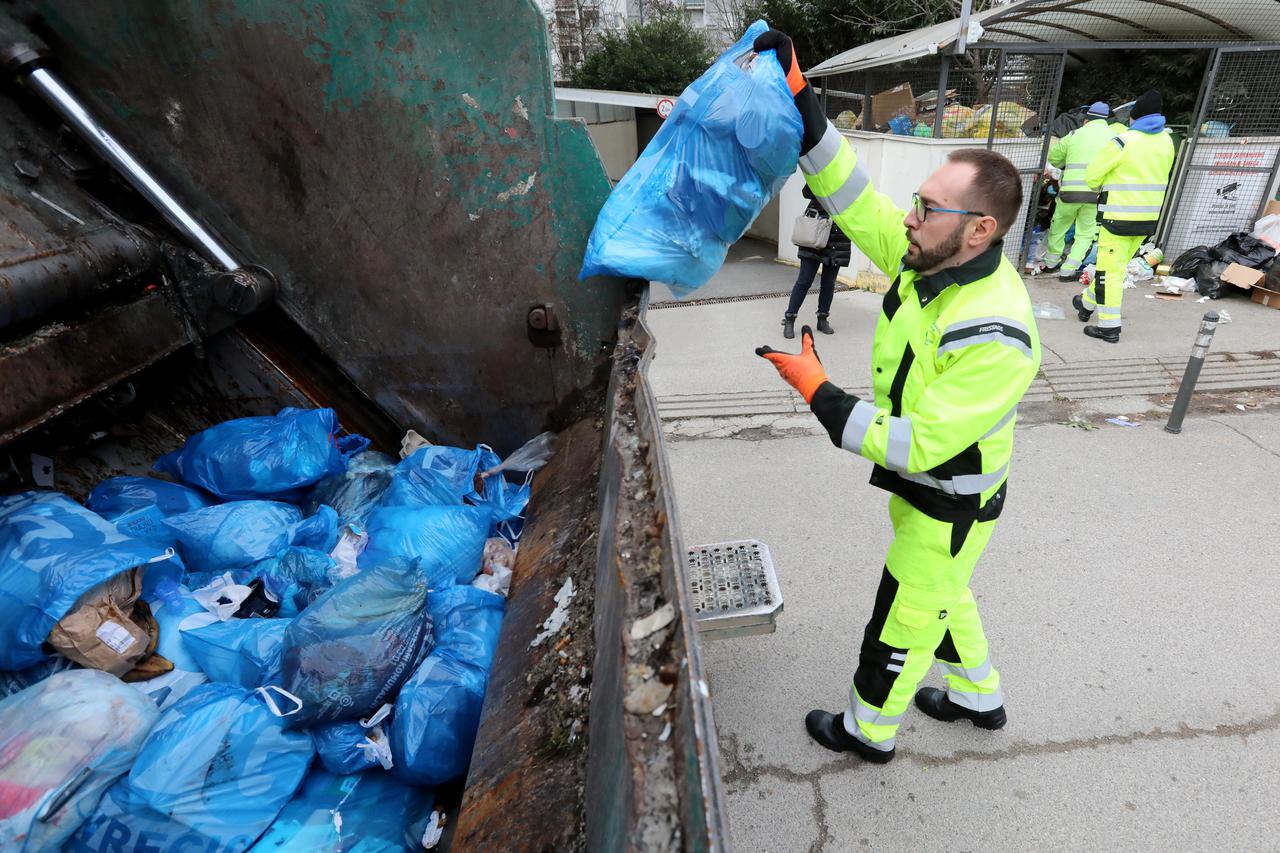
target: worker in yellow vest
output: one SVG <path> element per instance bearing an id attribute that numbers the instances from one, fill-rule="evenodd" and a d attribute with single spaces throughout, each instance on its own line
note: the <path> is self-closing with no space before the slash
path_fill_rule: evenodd
<path id="1" fill-rule="evenodd" d="M 1175 153 L 1162 111 L 1162 96 L 1157 90 L 1149 90 L 1138 98 L 1132 110 L 1130 129 L 1113 138 L 1091 161 L 1085 171 L 1085 180 L 1089 188 L 1100 192 L 1098 211 L 1101 226 L 1095 277 L 1082 293 L 1072 299 L 1080 320 L 1087 323 L 1096 309 L 1098 314 L 1097 324 L 1084 326 L 1084 334 L 1111 343 L 1118 343 L 1122 324 L 1121 306 L 1124 281 L 1128 264 L 1144 241 L 1155 234 Z"/>
<path id="2" fill-rule="evenodd" d="M 1100 100 L 1091 105 L 1086 115 L 1085 124 L 1062 137 L 1049 151 L 1048 163 L 1062 171 L 1054 214 L 1049 228 L 1044 267 L 1044 272 L 1059 271 L 1059 279 L 1074 280 L 1098 233 L 1097 210 L 1098 192 L 1090 188 L 1085 180 L 1085 170 L 1096 155 L 1116 134 L 1109 125 L 1110 107 Z M 1069 256 L 1063 258 L 1066 234 L 1074 226 L 1074 238 Z"/>

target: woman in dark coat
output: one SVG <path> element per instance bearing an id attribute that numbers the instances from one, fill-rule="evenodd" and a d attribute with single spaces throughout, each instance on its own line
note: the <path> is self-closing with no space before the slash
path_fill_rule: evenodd
<path id="1" fill-rule="evenodd" d="M 850 263 L 850 239 L 833 223 L 826 246 L 820 249 L 798 247 L 800 266 L 798 278 L 793 288 L 783 321 L 784 337 L 789 339 L 795 336 L 794 325 L 801 306 L 821 265 L 822 269 L 817 314 L 817 330 L 825 334 L 833 334 L 834 330 L 828 321 L 838 269 Z M 810 200 L 805 214 L 816 211 L 824 220 L 829 216 L 814 198 L 810 189 L 806 186 L 803 191 L 804 196 Z"/>

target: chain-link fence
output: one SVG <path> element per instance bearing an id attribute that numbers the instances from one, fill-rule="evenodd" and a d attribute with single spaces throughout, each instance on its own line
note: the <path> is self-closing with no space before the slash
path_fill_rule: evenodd
<path id="1" fill-rule="evenodd" d="M 1043 175 L 1050 138 L 1050 127 L 1056 114 L 1058 93 L 1063 72 L 1065 53 L 1006 53 L 990 101 L 995 104 L 995 119 L 988 129 L 987 146 L 1008 158 L 1018 170 L 1022 179 L 1023 197 L 1023 216 L 1010 228 L 1005 237 L 1005 254 L 1017 264 L 1024 260 L 1030 237 L 1037 224 L 1047 229 L 1051 202 Z"/>
<path id="2" fill-rule="evenodd" d="M 1162 245 L 1168 257 L 1195 246 L 1214 245 L 1232 233 L 1249 230 L 1273 191 L 1280 154 L 1280 50 L 1245 50 L 1223 49 L 1212 59 L 1195 125 L 1190 129 L 1175 171 L 1162 226 Z"/>

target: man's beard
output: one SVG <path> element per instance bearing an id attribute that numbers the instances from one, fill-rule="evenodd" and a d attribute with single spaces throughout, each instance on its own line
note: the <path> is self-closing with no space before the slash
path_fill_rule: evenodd
<path id="1" fill-rule="evenodd" d="M 963 232 L 965 223 L 961 222 L 945 240 L 932 250 L 927 250 L 918 244 L 913 244 L 917 249 L 919 253 L 913 256 L 909 254 L 905 257 L 903 262 L 905 267 L 919 272 L 939 268 L 960 251 L 963 241 Z"/>

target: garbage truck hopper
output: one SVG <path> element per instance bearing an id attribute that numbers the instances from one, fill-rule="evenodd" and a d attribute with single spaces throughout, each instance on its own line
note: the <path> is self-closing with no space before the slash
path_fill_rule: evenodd
<path id="1" fill-rule="evenodd" d="M 283 406 L 333 407 L 345 428 L 394 456 L 408 428 L 433 442 L 470 447 L 483 442 L 504 456 L 544 429 L 558 432 L 556 452 L 535 478 L 469 773 L 440 797 L 454 804 L 443 843 L 455 849 L 721 850 L 728 846 L 711 708 L 683 571 L 659 423 L 645 371 L 654 347 L 644 324 L 644 283 L 576 279 L 586 238 L 610 185 L 583 124 L 556 118 L 545 19 L 534 0 L 487 3 L 214 2 L 26 0 L 0 6 L 0 142 L 6 158 L 0 176 L 0 472 L 0 495 L 45 487 L 79 499 L 108 475 L 149 473 L 151 462 L 196 432 L 230 418 L 273 413 Z"/>

